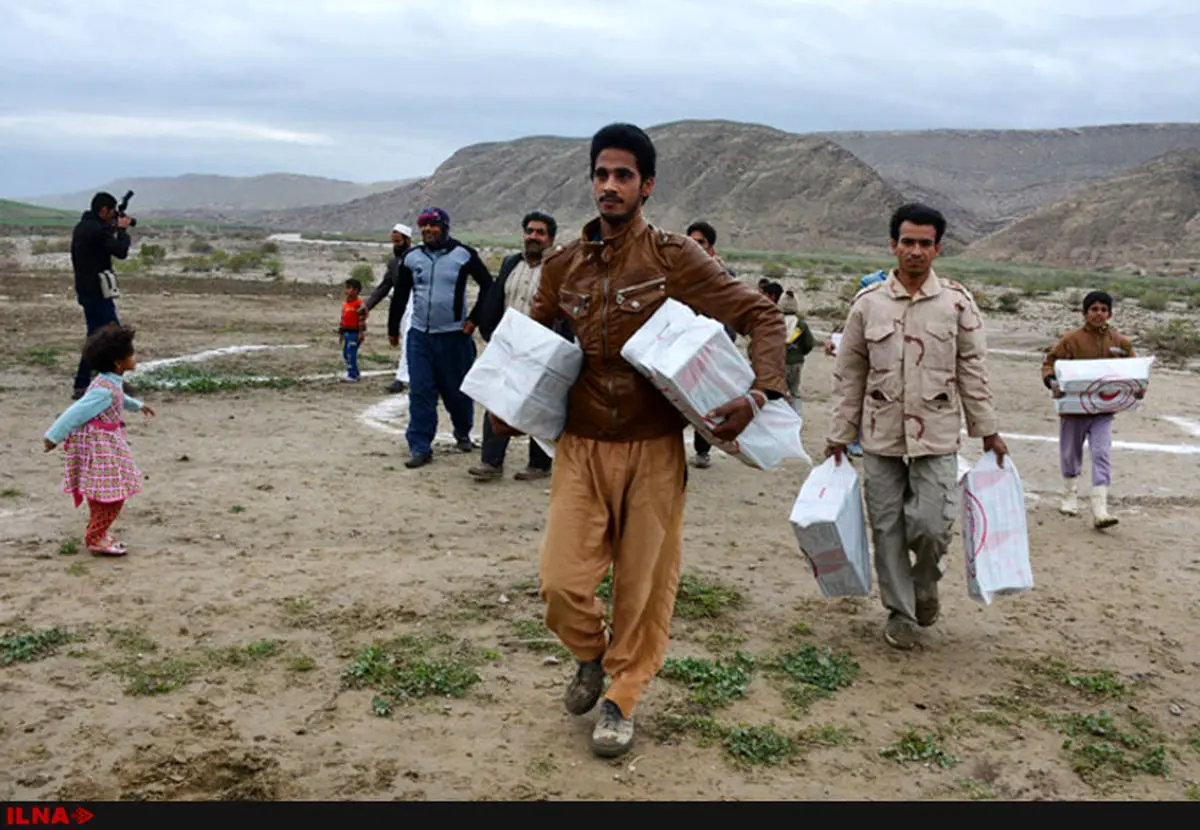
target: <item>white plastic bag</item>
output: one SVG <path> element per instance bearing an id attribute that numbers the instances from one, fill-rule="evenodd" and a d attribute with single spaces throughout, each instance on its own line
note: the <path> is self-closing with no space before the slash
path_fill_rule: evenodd
<path id="1" fill-rule="evenodd" d="M 803 419 L 786 400 L 769 400 L 742 432 L 728 445 L 734 455 L 750 466 L 763 470 L 770 469 L 787 459 L 799 458 L 812 467 L 812 461 L 804 449 L 801 438 Z M 725 446 L 725 442 L 712 442 L 719 446 Z"/>
<path id="2" fill-rule="evenodd" d="M 482 355 L 475 361 L 460 387 L 463 392 L 501 420 L 532 438 L 556 440 L 564 429 L 569 393 L 582 368 L 584 354 L 578 345 L 511 307 L 504 314 Z"/>
<path id="3" fill-rule="evenodd" d="M 717 424 L 706 417 L 709 412 L 748 392 L 755 379 L 753 369 L 729 338 L 718 321 L 699 315 L 683 303 L 668 298 L 636 333 L 627 340 L 621 351 L 622 357 L 652 382 L 704 439 L 723 452 L 754 468 L 769 469 L 790 458 L 798 458 L 812 464 L 799 441 L 803 420 L 785 401 L 769 401 L 736 439 L 729 442 L 719 440 L 711 431 Z"/>
<path id="4" fill-rule="evenodd" d="M 809 562 L 822 593 L 828 597 L 869 595 L 871 588 L 871 559 L 859 475 L 846 457 L 839 466 L 832 457 L 813 469 L 802 487 L 791 511 L 790 521 L 802 553 Z"/>
<path id="5" fill-rule="evenodd" d="M 995 597 L 1020 594 L 1033 588 L 1025 499 L 1022 482 L 1011 456 L 1006 456 L 1003 468 L 999 466 L 995 453 L 988 451 L 962 479 L 962 526 L 968 594 L 974 600 L 989 606 Z"/>
<path id="6" fill-rule="evenodd" d="M 1065 396 L 1054 400 L 1055 409 L 1058 414 L 1085 414 L 1090 415 L 1128 411 L 1139 408 L 1137 393 L 1144 393 L 1148 387 L 1151 367 L 1155 358 L 1151 356 L 1144 358 L 1117 358 L 1093 360 L 1060 360 L 1055 362 L 1055 376 Z"/>

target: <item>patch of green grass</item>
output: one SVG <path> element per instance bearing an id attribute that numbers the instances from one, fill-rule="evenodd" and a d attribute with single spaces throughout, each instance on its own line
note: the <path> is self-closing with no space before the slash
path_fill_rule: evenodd
<path id="1" fill-rule="evenodd" d="M 997 800 L 1001 798 L 1000 794 L 990 785 L 974 778 L 964 778 L 956 782 L 956 787 L 961 791 L 968 800 L 976 801 L 993 800 Z"/>
<path id="2" fill-rule="evenodd" d="M 195 662 L 175 656 L 167 656 L 159 658 L 143 659 L 134 656 L 107 664 L 105 668 L 120 677 L 124 682 L 124 691 L 131 696 L 149 696 L 168 693 L 183 687 L 194 679 L 199 667 Z"/>
<path id="3" fill-rule="evenodd" d="M 548 757 L 539 757 L 530 759 L 526 766 L 526 773 L 532 777 L 545 778 L 558 771 L 558 767 L 553 758 Z"/>
<path id="4" fill-rule="evenodd" d="M 714 619 L 720 617 L 727 610 L 739 608 L 744 604 L 744 596 L 735 589 L 690 573 L 683 573 L 680 578 L 674 609 L 674 616 L 684 619 Z M 612 602 L 612 572 L 611 567 L 597 588 L 596 595 L 607 602 Z"/>
<path id="5" fill-rule="evenodd" d="M 1120 698 L 1129 691 L 1129 687 L 1116 672 L 1108 669 L 1091 670 L 1074 667 L 1056 657 L 1045 656 L 1037 660 L 1014 661 L 1015 666 L 1020 668 L 1035 678 L 1050 681 L 1086 694 L 1091 697 Z"/>
<path id="6" fill-rule="evenodd" d="M 803 644 L 794 650 L 779 655 L 765 662 L 764 667 L 777 681 L 786 700 L 799 712 L 806 711 L 813 702 L 830 697 L 841 689 L 852 685 L 859 675 L 861 667 L 848 652 L 835 652 L 828 647 L 820 647 L 809 644 Z"/>
<path id="7" fill-rule="evenodd" d="M 1196 727 L 1193 727 L 1188 736 L 1187 741 L 1192 750 L 1198 754 L 1200 754 L 1200 726 Z"/>
<path id="8" fill-rule="evenodd" d="M 11 487 L 0 490 L 0 498 L 13 499 L 22 497 L 24 495 L 23 491 L 18 488 L 13 488 Z"/>
<path id="9" fill-rule="evenodd" d="M 942 769 L 950 769 L 958 765 L 958 759 L 943 748 L 938 735 L 928 732 L 922 734 L 912 728 L 900 735 L 897 740 L 879 750 L 880 756 L 894 760 L 901 764 L 918 763 L 928 767 L 936 766 Z"/>
<path id="10" fill-rule="evenodd" d="M 826 747 L 833 747 L 842 746 L 857 740 L 850 729 L 830 724 L 809 726 L 797 736 L 797 741 L 804 745 Z"/>
<path id="11" fill-rule="evenodd" d="M 736 763 L 744 765 L 759 765 L 776 766 L 784 763 L 801 753 L 802 748 L 795 740 L 770 725 L 759 725 L 755 726 L 739 725 L 728 729 L 723 740 L 723 746 Z"/>
<path id="12" fill-rule="evenodd" d="M 1185 793 L 1185 796 L 1188 801 L 1196 802 L 1200 802 L 1200 784 L 1195 783 L 1191 783 Z"/>
<path id="13" fill-rule="evenodd" d="M 738 590 L 715 581 L 709 581 L 696 575 L 685 573 L 680 578 L 674 610 L 675 616 L 685 619 L 714 619 L 723 615 L 725 611 L 740 608 L 744 603 L 744 597 Z"/>
<path id="14" fill-rule="evenodd" d="M 486 655 L 465 643 L 455 643 L 453 639 L 445 635 L 422 637 L 406 634 L 387 642 L 378 641 L 363 647 L 343 673 L 343 683 L 349 688 L 371 688 L 378 692 L 372 703 L 373 712 L 381 716 L 389 715 L 395 706 L 432 696 L 461 697 L 482 679 L 475 669 L 486 659 Z"/>
<path id="15" fill-rule="evenodd" d="M 667 658 L 660 674 L 661 678 L 684 685 L 690 691 L 690 701 L 705 712 L 728 706 L 732 701 L 744 699 L 756 665 L 753 656 L 740 651 L 735 654 L 730 662 L 725 663 L 697 658 Z"/>
<path id="16" fill-rule="evenodd" d="M 726 654 L 738 650 L 745 642 L 745 637 L 721 631 L 716 631 L 709 633 L 702 642 L 706 649 L 715 654 Z"/>
<path id="17" fill-rule="evenodd" d="M 312 657 L 305 655 L 300 655 L 289 659 L 287 666 L 289 671 L 300 673 L 311 671 L 316 667 L 316 663 Z"/>
<path id="18" fill-rule="evenodd" d="M 1166 777 L 1170 771 L 1165 745 L 1145 724 L 1134 723 L 1127 726 L 1106 712 L 1102 711 L 1096 714 L 1073 713 L 1064 717 L 1054 717 L 1050 721 L 1065 737 L 1062 748 L 1071 755 L 1075 772 L 1085 782 L 1096 789 L 1114 779 L 1127 780 L 1138 774 Z"/>
<path id="19" fill-rule="evenodd" d="M 73 562 L 67 569 L 67 574 L 73 576 L 81 576 L 86 575 L 88 571 L 87 566 L 80 562 Z"/>
<path id="20" fill-rule="evenodd" d="M 176 364 L 139 373 L 133 379 L 139 388 L 206 394 L 215 392 L 236 391 L 251 388 L 263 388 L 282 389 L 294 387 L 298 382 L 295 378 L 285 377 L 222 375 L 213 372 L 209 369 L 192 364 Z"/>
<path id="21" fill-rule="evenodd" d="M 573 659 L 571 652 L 562 645 L 551 631 L 547 628 L 542 620 L 525 618 L 513 621 L 512 626 L 515 636 L 520 644 L 531 651 L 550 654 L 561 660 L 568 660 Z"/>
<path id="22" fill-rule="evenodd" d="M 131 628 L 109 628 L 107 632 L 110 642 L 117 648 L 125 652 L 140 653 L 150 653 L 158 650 L 158 644 L 147 637 L 139 629 Z"/>
<path id="23" fill-rule="evenodd" d="M 277 655 L 284 644 L 280 641 L 269 639 L 256 641 L 244 646 L 231 646 L 223 648 L 210 650 L 207 655 L 210 663 L 219 666 L 238 668 L 243 668 L 260 663 Z"/>
<path id="24" fill-rule="evenodd" d="M 79 540 L 73 538 L 62 541 L 57 551 L 59 555 L 68 556 L 77 554 L 79 550 Z"/>
<path id="25" fill-rule="evenodd" d="M 241 505 L 234 505 L 230 508 L 230 512 L 234 514 L 238 514 L 242 513 L 246 511 L 245 507 Z"/>
<path id="26" fill-rule="evenodd" d="M 21 633 L 13 633 L 0 638 L 0 665 L 9 665 L 20 662 L 29 663 L 54 655 L 62 645 L 75 641 L 76 637 L 63 629 L 55 627 L 47 629 L 25 631 Z"/>

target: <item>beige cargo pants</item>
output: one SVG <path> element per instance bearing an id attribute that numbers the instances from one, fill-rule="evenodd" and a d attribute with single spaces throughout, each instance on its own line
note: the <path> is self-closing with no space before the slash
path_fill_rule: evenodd
<path id="1" fill-rule="evenodd" d="M 883 607 L 916 622 L 916 601 L 932 599 L 942 575 L 941 562 L 949 547 L 960 506 L 956 454 L 929 456 L 912 459 L 865 454 L 864 459 L 864 493 L 875 551 L 875 564 Z M 910 550 L 915 556 L 915 563 L 910 557 Z"/>
<path id="2" fill-rule="evenodd" d="M 588 662 L 603 654 L 603 668 L 612 681 L 606 695 L 629 718 L 645 688 L 661 668 L 665 660 L 681 565 L 687 465 L 682 431 L 665 437 L 635 442 L 603 442 L 565 434 L 556 445 L 548 515 L 540 564 L 541 595 L 547 604 L 545 622 L 577 659 Z M 608 644 L 604 621 L 605 606 L 595 593 L 611 564 L 613 571 L 612 596 L 612 643 Z"/>

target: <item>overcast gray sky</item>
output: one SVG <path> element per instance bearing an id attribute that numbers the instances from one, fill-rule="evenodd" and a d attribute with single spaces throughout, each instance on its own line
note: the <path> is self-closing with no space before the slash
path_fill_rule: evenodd
<path id="1" fill-rule="evenodd" d="M 1200 0 L 644 0 L 335 0 L 156 0 L 34 0 L 4 3 L 0 31 L 0 196 L 24 196 L 86 189 L 118 177 L 198 172 L 240 175 L 283 171 L 367 181 L 424 176 L 462 145 L 538 134 L 584 136 L 613 119 L 647 126 L 687 118 L 720 118 L 761 123 L 792 131 L 1083 126 L 1102 123 L 1200 120 Z"/>

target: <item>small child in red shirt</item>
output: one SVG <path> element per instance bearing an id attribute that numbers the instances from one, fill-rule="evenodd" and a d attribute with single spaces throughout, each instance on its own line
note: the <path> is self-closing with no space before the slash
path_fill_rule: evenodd
<path id="1" fill-rule="evenodd" d="M 343 355 L 347 368 L 347 375 L 341 381 L 352 383 L 359 381 L 360 375 L 357 359 L 358 350 L 365 339 L 367 311 L 364 301 L 359 296 L 362 290 L 362 283 L 357 279 L 351 278 L 344 281 L 344 300 L 339 335 L 343 348 Z"/>

